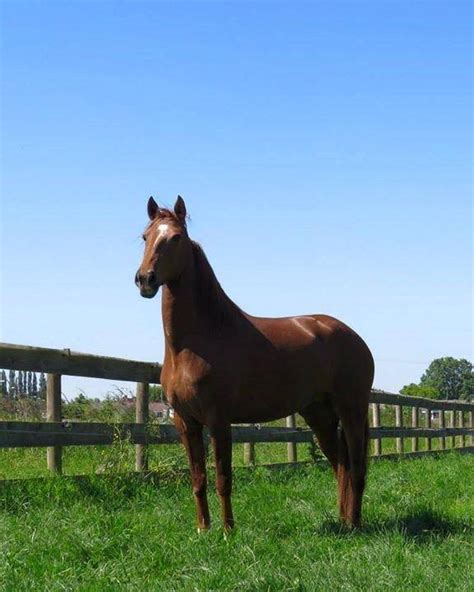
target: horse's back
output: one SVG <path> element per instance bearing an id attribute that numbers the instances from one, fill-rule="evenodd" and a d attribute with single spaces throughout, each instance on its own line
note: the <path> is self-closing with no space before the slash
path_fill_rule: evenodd
<path id="1" fill-rule="evenodd" d="M 281 318 L 247 317 L 263 339 L 250 340 L 246 344 L 244 357 L 247 361 L 243 374 L 247 379 L 241 383 L 242 391 L 255 394 L 254 400 L 259 398 L 263 404 L 289 397 L 295 400 L 300 408 L 319 397 L 329 393 L 341 392 L 348 396 L 350 392 L 368 393 L 372 384 L 374 368 L 372 355 L 366 344 L 357 333 L 341 321 L 328 315 L 316 314 Z"/>
<path id="2" fill-rule="evenodd" d="M 340 357 L 349 356 L 355 356 L 361 360 L 365 358 L 367 362 L 373 362 L 369 348 L 361 337 L 350 327 L 335 317 L 322 314 L 310 314 L 297 316 L 276 318 L 254 317 L 247 317 L 258 331 L 266 337 L 275 348 L 289 351 L 296 350 L 300 351 L 306 347 L 316 349 L 321 352 L 324 350 Z"/>

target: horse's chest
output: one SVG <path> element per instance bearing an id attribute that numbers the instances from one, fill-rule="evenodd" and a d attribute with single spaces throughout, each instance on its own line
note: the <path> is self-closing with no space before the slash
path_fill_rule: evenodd
<path id="1" fill-rule="evenodd" d="M 185 349 L 171 359 L 167 359 L 162 369 L 162 385 L 169 403 L 177 410 L 184 405 L 190 404 L 198 397 L 211 373 L 211 366 L 202 358 L 190 350 Z"/>

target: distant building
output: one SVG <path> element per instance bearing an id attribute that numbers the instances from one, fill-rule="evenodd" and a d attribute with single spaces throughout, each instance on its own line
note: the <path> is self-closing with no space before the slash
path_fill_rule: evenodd
<path id="1" fill-rule="evenodd" d="M 120 402 L 122 406 L 127 407 L 125 408 L 130 408 L 135 406 L 135 397 L 133 397 L 123 396 Z"/>
<path id="2" fill-rule="evenodd" d="M 173 419 L 174 415 L 174 410 L 165 402 L 154 401 L 149 403 L 149 413 L 156 418 L 161 420 L 166 421 Z M 121 400 L 121 404 L 128 409 L 135 407 L 136 401 L 135 397 L 124 396 Z"/>
<path id="3" fill-rule="evenodd" d="M 157 418 L 165 420 L 172 419 L 174 416 L 174 410 L 167 403 L 161 402 L 151 402 L 149 405 L 149 411 Z"/>

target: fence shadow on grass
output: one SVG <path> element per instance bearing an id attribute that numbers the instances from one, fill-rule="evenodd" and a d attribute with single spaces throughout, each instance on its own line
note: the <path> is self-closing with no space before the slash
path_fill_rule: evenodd
<path id="1" fill-rule="evenodd" d="M 54 506 L 58 508 L 69 507 L 73 504 L 85 499 L 89 506 L 102 506 L 109 512 L 123 509 L 125 505 L 132 503 L 140 504 L 146 496 L 166 495 L 175 492 L 177 483 L 188 480 L 187 470 L 186 475 L 169 471 L 163 471 L 163 473 L 144 474 L 136 473 L 101 475 L 88 475 L 69 477 L 65 476 L 18 480 L 12 480 L 0 482 L 0 512 L 19 515 L 28 510 L 42 508 L 46 506 Z"/>
<path id="2" fill-rule="evenodd" d="M 381 535 L 387 534 L 391 536 L 395 533 L 399 533 L 406 538 L 421 544 L 428 542 L 434 537 L 448 537 L 454 534 L 461 534 L 474 533 L 474 522 L 471 520 L 453 519 L 429 508 L 421 507 L 415 509 L 400 517 L 377 520 L 373 519 L 368 520 L 358 529 L 352 530 L 341 524 L 338 520 L 332 519 L 325 520 L 318 529 L 318 534 L 330 534 L 343 537 L 348 536 Z"/>

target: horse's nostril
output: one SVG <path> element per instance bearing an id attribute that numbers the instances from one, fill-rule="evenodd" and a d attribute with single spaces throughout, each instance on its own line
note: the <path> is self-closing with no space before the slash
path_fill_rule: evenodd
<path id="1" fill-rule="evenodd" d="M 140 278 L 138 270 L 135 275 L 134 280 L 135 283 L 138 287 L 140 284 Z"/>

